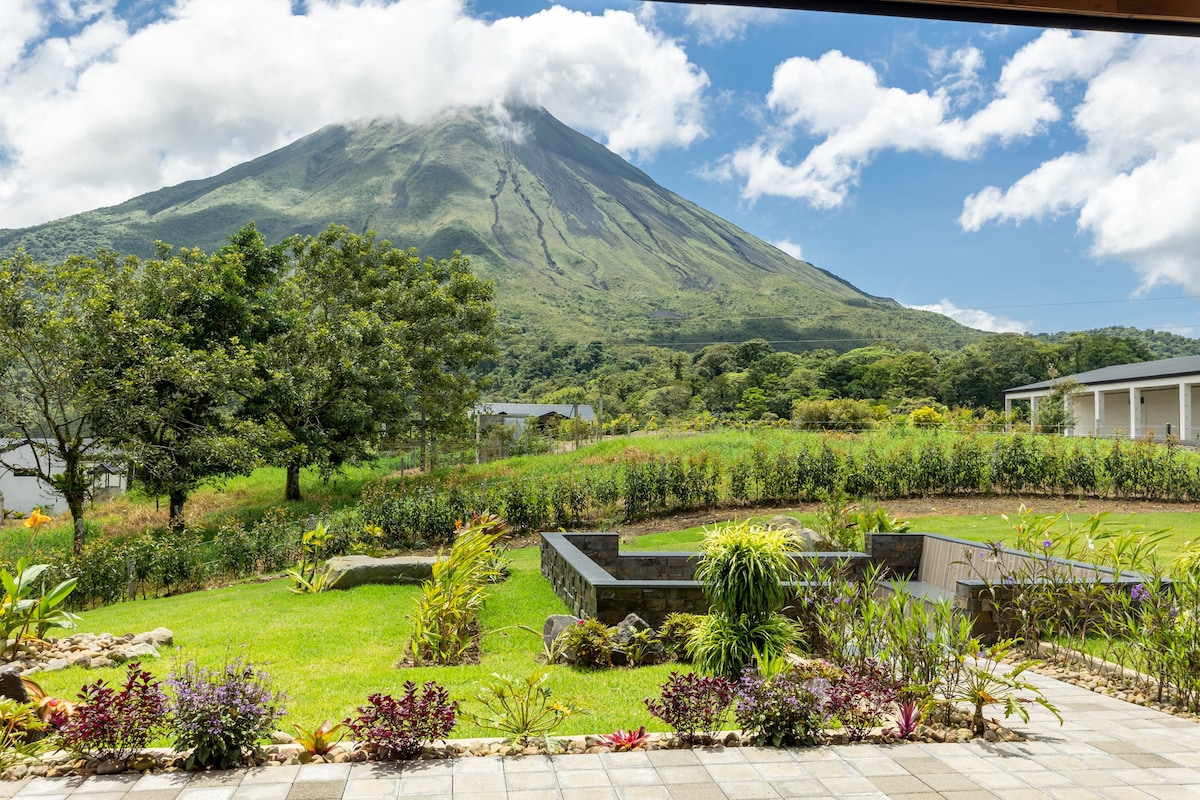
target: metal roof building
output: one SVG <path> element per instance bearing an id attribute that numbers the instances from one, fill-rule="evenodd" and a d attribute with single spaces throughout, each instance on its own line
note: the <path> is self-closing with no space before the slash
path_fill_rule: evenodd
<path id="1" fill-rule="evenodd" d="M 1082 385 L 1083 390 L 1072 399 L 1076 425 L 1067 434 L 1135 438 L 1172 436 L 1179 439 L 1193 441 L 1200 439 L 1200 420 L 1193 419 L 1193 410 L 1200 399 L 1197 394 L 1200 384 L 1200 356 L 1189 356 L 1101 368 L 1057 379 L 1038 382 L 1005 390 L 1005 413 L 1011 413 L 1014 402 L 1029 402 L 1032 420 L 1036 418 L 1039 401 L 1049 394 L 1055 383 L 1069 378 Z"/>

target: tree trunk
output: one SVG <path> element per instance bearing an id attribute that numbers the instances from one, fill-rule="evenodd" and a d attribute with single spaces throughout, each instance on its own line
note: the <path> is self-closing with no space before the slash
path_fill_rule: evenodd
<path id="1" fill-rule="evenodd" d="M 187 494 L 184 490 L 172 489 L 169 493 L 169 528 L 173 531 L 179 531 L 183 529 L 184 525 L 183 512 Z"/>
<path id="2" fill-rule="evenodd" d="M 66 497 L 67 503 L 73 520 L 73 543 L 72 550 L 74 557 L 78 560 L 82 558 L 86 539 L 86 533 L 84 515 L 83 498 L 75 497 Z"/>
<path id="3" fill-rule="evenodd" d="M 302 501 L 300 486 L 300 466 L 297 464 L 289 464 L 286 468 L 286 477 L 285 500 L 290 501 Z"/>

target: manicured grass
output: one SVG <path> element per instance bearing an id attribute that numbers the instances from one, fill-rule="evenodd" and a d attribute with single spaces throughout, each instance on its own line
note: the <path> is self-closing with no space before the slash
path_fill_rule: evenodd
<path id="1" fill-rule="evenodd" d="M 145 665 L 161 678 L 169 674 L 174 658 L 214 667 L 243 654 L 270 673 L 290 698 L 285 730 L 293 720 L 309 728 L 325 719 L 342 720 L 374 692 L 400 694 L 405 681 L 437 680 L 448 688 L 453 698 L 469 706 L 476 684 L 494 672 L 523 676 L 538 667 L 534 660 L 542 650 L 541 627 L 547 615 L 567 611 L 540 574 L 537 549 L 514 550 L 510 580 L 496 587 L 482 618 L 485 631 L 482 664 L 442 668 L 395 668 L 403 655 L 411 625 L 406 617 L 418 592 L 418 587 L 368 587 L 303 596 L 290 592 L 285 579 L 254 583 L 154 600 L 127 602 L 85 613 L 81 631 L 142 632 L 164 625 L 174 632 L 177 652 Z M 666 729 L 645 711 L 642 698 L 655 695 L 675 665 L 588 672 L 558 665 L 550 667 L 553 698 L 584 707 L 590 713 L 567 720 L 559 734 L 606 732 L 645 724 L 650 730 Z M 85 670 L 75 668 L 36 676 L 49 693 L 72 699 L 81 686 L 102 677 L 113 683 L 124 677 L 123 669 Z M 462 723 L 453 736 L 466 737 L 496 734 Z M 519 624 L 533 627 L 537 634 L 520 629 Z"/>
<path id="2" fill-rule="evenodd" d="M 945 535 L 974 541 L 1012 543 L 1018 538 L 1010 523 L 997 514 L 983 515 L 947 515 L 916 517 L 909 520 L 911 531 Z M 1144 512 L 1130 515 L 1110 514 L 1107 518 L 1110 522 L 1140 527 L 1147 533 L 1167 529 L 1170 535 L 1158 544 L 1159 562 L 1165 565 L 1177 556 L 1187 544 L 1200 539 L 1200 515 L 1187 512 Z M 708 525 L 640 536 L 622 545 L 623 549 L 645 551 L 698 551 L 706 529 L 714 526 Z M 714 518 L 723 522 L 747 519 L 765 525 L 773 514 L 755 515 L 748 512 L 714 512 Z M 813 524 L 813 513 L 795 513 L 796 517 L 809 526 Z M 1088 518 L 1087 514 L 1067 512 L 1069 519 L 1077 524 Z M 1052 531 L 1066 531 L 1068 518 L 1063 518 Z"/>

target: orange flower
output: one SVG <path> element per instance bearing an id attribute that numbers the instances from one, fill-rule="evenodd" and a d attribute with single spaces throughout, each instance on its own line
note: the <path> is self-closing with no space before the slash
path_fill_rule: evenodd
<path id="1" fill-rule="evenodd" d="M 27 528 L 36 529 L 45 524 L 51 521 L 51 517 L 42 514 L 40 508 L 35 508 L 26 519 L 23 524 Z"/>

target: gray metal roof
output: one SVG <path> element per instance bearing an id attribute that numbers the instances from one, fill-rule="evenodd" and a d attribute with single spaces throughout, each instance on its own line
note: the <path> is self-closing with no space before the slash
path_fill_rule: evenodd
<path id="1" fill-rule="evenodd" d="M 1113 366 L 1084 372 L 1051 380 L 1042 381 L 1005 390 L 1005 393 L 1049 389 L 1057 381 L 1069 378 L 1085 386 L 1093 386 L 1110 383 L 1200 374 L 1200 356 L 1181 357 Z"/>
<path id="2" fill-rule="evenodd" d="M 590 405 L 515 403 L 482 403 L 475 406 L 473 414 L 480 415 L 518 417 L 541 417 L 550 414 L 555 414 L 569 419 L 574 417 L 576 408 L 581 419 L 587 422 L 596 421 L 593 409 Z"/>

